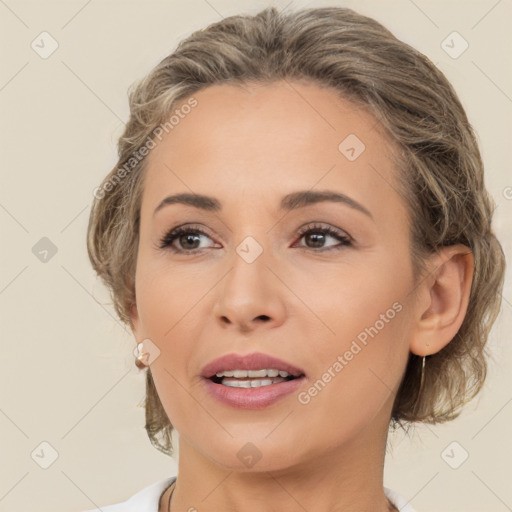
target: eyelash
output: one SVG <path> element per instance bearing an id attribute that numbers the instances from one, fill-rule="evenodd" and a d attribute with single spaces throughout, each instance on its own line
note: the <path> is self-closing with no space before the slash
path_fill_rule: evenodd
<path id="1" fill-rule="evenodd" d="M 344 247 L 352 245 L 352 238 L 343 232 L 331 227 L 326 227 L 316 224 L 311 224 L 298 231 L 299 239 L 310 233 L 320 233 L 331 236 L 341 242 L 340 245 L 326 248 L 309 248 L 301 245 L 302 248 L 310 249 L 316 252 L 325 252 L 333 250 L 339 250 Z M 201 252 L 206 248 L 189 250 L 177 249 L 171 245 L 179 236 L 186 234 L 200 234 L 210 238 L 208 234 L 200 229 L 189 226 L 187 227 L 179 227 L 171 230 L 162 237 L 158 247 L 161 249 L 168 249 L 175 253 L 197 253 Z"/>

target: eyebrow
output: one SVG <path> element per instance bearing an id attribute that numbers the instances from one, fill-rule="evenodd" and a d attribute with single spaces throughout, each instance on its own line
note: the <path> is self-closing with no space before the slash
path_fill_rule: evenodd
<path id="1" fill-rule="evenodd" d="M 327 190 L 313 191 L 307 190 L 305 191 L 299 191 L 288 194 L 282 198 L 279 209 L 282 211 L 290 211 L 323 202 L 331 202 L 342 203 L 354 209 L 363 213 L 373 219 L 371 212 L 365 207 L 348 196 L 344 194 Z M 165 197 L 156 208 L 153 214 L 154 215 L 166 205 L 177 204 L 183 204 L 207 211 L 217 212 L 222 210 L 222 205 L 216 198 L 204 195 L 191 193 L 181 193 Z"/>

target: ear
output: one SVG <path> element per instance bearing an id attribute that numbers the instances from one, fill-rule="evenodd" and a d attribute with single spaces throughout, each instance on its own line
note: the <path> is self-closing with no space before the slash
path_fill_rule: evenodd
<path id="1" fill-rule="evenodd" d="M 410 343 L 410 351 L 419 356 L 424 356 L 436 353 L 446 346 L 456 335 L 463 321 L 467 311 L 473 276 L 473 256 L 469 248 L 460 244 L 443 248 L 430 259 L 428 267 L 429 271 L 426 278 L 419 284 L 416 318 L 416 325 Z"/>

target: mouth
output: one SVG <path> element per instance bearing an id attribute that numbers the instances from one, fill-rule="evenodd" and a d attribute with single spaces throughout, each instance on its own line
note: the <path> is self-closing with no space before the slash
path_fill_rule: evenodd
<path id="1" fill-rule="evenodd" d="M 242 370 L 222 371 L 208 377 L 202 377 L 206 390 L 211 398 L 224 406 L 239 409 L 250 409 L 255 410 L 268 407 L 298 392 L 307 383 L 307 378 L 304 373 L 293 375 L 283 371 L 262 369 L 252 371 L 251 374 L 256 376 L 250 376 L 249 371 Z"/>
<path id="2" fill-rule="evenodd" d="M 267 354 L 261 353 L 241 354 L 231 353 L 220 357 L 205 365 L 201 373 L 201 377 L 210 396 L 218 402 L 231 407 L 246 409 L 259 409 L 267 407 L 296 392 L 303 387 L 308 379 L 304 370 L 293 364 L 280 358 Z"/>
<path id="3" fill-rule="evenodd" d="M 217 384 L 236 387 L 254 387 L 264 385 L 271 385 L 291 380 L 305 376 L 304 370 L 287 361 L 268 354 L 260 353 L 242 354 L 230 353 L 222 356 L 210 362 L 204 366 L 201 372 L 201 376 Z"/>
<path id="4" fill-rule="evenodd" d="M 280 371 L 276 369 L 263 369 L 251 371 L 238 370 L 221 372 L 207 378 L 215 384 L 238 388 L 254 388 L 268 386 L 297 379 L 305 376 L 305 374 L 293 375 L 285 371 Z"/>

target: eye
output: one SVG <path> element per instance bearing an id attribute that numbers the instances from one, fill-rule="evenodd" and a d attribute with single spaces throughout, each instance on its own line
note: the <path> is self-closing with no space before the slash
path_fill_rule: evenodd
<path id="1" fill-rule="evenodd" d="M 204 248 L 197 245 L 200 241 L 200 237 L 202 236 L 210 238 L 205 232 L 200 229 L 189 226 L 181 226 L 170 231 L 164 235 L 159 244 L 159 248 L 162 249 L 168 248 L 173 251 L 179 253 L 199 251 Z M 175 247 L 174 242 L 177 241 L 181 247 Z"/>
<path id="2" fill-rule="evenodd" d="M 314 246 L 305 246 L 308 248 L 319 249 L 323 249 L 323 244 L 325 243 L 326 237 L 334 238 L 340 242 L 337 246 L 335 245 L 324 249 L 324 251 L 333 250 L 337 250 L 345 246 L 349 246 L 352 244 L 352 240 L 350 236 L 344 232 L 335 228 L 329 226 L 325 227 L 317 224 L 311 224 L 300 230 L 299 235 L 301 239 L 305 237 L 305 241 L 310 240 Z M 304 245 L 299 247 L 305 247 Z M 319 252 L 324 252 L 320 250 Z"/>
<path id="3" fill-rule="evenodd" d="M 313 246 L 304 245 L 298 246 L 318 250 L 314 252 L 320 252 L 339 249 L 345 246 L 351 245 L 352 241 L 351 237 L 344 232 L 335 228 L 329 226 L 325 227 L 317 224 L 310 224 L 299 231 L 299 238 L 311 241 Z M 161 249 L 169 249 L 177 253 L 187 253 L 200 252 L 208 246 L 200 246 L 201 237 L 206 237 L 212 240 L 203 230 L 190 226 L 181 226 L 167 232 L 157 245 Z M 326 237 L 336 239 L 340 244 L 325 248 L 323 247 Z M 176 247 L 176 241 L 180 247 Z"/>

